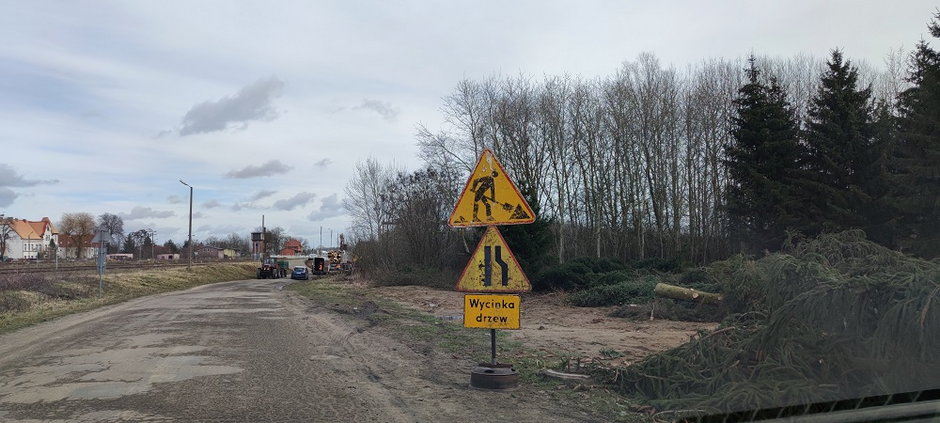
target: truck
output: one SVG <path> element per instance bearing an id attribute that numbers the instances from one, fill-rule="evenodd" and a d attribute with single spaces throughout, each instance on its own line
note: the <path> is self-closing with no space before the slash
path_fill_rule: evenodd
<path id="1" fill-rule="evenodd" d="M 329 266 L 327 270 L 331 272 L 342 271 L 351 271 L 352 265 L 350 258 L 350 254 L 344 250 L 333 250 L 328 252 Z"/>

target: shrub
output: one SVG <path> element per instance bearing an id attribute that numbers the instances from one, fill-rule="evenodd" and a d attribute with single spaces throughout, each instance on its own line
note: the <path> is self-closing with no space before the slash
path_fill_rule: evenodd
<path id="1" fill-rule="evenodd" d="M 25 272 L 27 273 L 16 273 L 0 275 L 0 291 L 13 290 L 24 290 L 42 292 L 51 289 L 53 284 L 52 280 L 39 273 Z"/>
<path id="2" fill-rule="evenodd" d="M 618 270 L 600 274 L 596 274 L 593 281 L 592 286 L 601 285 L 612 285 L 645 277 L 652 276 L 654 274 L 646 270 Z"/>
<path id="3" fill-rule="evenodd" d="M 611 311 L 607 316 L 618 317 L 636 320 L 648 320 L 651 315 L 656 319 L 661 319 L 677 321 L 710 322 L 719 322 L 727 316 L 727 311 L 720 305 L 707 304 L 690 301 L 675 300 L 667 298 L 656 298 L 646 304 L 638 305 L 624 305 Z"/>
<path id="4" fill-rule="evenodd" d="M 599 374 L 625 394 L 642 394 L 657 408 L 727 411 L 759 409 L 794 404 L 808 404 L 901 392 L 913 392 L 936 388 L 937 379 L 936 351 L 940 350 L 940 307 L 935 307 L 940 284 L 940 264 L 910 257 L 867 241 L 860 231 L 848 231 L 802 242 L 787 252 L 750 260 L 738 256 L 709 266 L 707 273 L 723 287 L 726 306 L 745 312 L 730 315 L 718 330 L 697 335 L 687 344 L 649 357 L 626 368 L 599 370 Z"/>
<path id="5" fill-rule="evenodd" d="M 697 268 L 683 273 L 679 279 L 677 285 L 688 288 L 704 292 L 717 293 L 721 293 L 725 292 L 721 284 L 705 269 Z"/>
<path id="6" fill-rule="evenodd" d="M 605 273 L 618 270 L 622 270 L 630 268 L 620 260 L 605 258 L 580 257 L 568 261 L 568 263 L 574 263 L 581 264 L 589 268 L 593 273 Z"/>
<path id="7" fill-rule="evenodd" d="M 599 285 L 576 293 L 570 296 L 569 299 L 572 305 L 586 307 L 599 306 L 606 306 L 630 303 L 642 303 L 652 300 L 654 295 L 653 291 L 656 284 L 656 280 L 653 275 L 621 282 L 611 285 Z"/>
<path id="8" fill-rule="evenodd" d="M 666 259 L 660 258 L 651 258 L 647 259 L 636 261 L 629 264 L 629 267 L 635 269 L 648 269 L 663 272 L 676 272 L 681 270 L 682 266 L 680 260 L 677 258 Z"/>
<path id="9" fill-rule="evenodd" d="M 554 266 L 544 271 L 535 278 L 533 285 L 533 289 L 537 291 L 566 290 L 575 290 L 589 286 L 594 277 L 593 272 L 590 267 L 578 260 L 573 260 L 563 264 Z"/>
<path id="10" fill-rule="evenodd" d="M 405 267 L 396 271 L 376 272 L 372 275 L 376 285 L 381 286 L 425 286 L 437 288 L 453 288 L 457 281 L 458 276 L 449 271 L 425 267 Z"/>

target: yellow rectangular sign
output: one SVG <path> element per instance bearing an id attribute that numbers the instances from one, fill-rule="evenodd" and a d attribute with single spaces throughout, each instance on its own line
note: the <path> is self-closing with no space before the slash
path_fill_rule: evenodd
<path id="1" fill-rule="evenodd" d="M 520 310 L 521 300 L 519 295 L 466 294 L 464 304 L 464 326 L 468 328 L 507 329 L 520 329 Z"/>

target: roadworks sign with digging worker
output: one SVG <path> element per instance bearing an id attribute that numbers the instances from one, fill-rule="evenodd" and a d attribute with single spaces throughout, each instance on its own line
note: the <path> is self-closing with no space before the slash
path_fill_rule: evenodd
<path id="1" fill-rule="evenodd" d="M 448 221 L 449 225 L 453 227 L 463 227 L 516 224 L 526 224 L 534 222 L 535 218 L 534 214 L 516 186 L 507 174 L 491 150 L 485 149 L 482 153 L 461 194 L 454 208 Z"/>

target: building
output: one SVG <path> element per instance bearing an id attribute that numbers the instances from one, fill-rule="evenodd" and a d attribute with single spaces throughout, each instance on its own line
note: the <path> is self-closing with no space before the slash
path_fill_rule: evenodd
<path id="1" fill-rule="evenodd" d="M 179 260 L 180 258 L 180 254 L 176 253 L 166 253 L 162 254 L 157 254 L 156 257 L 157 260 Z"/>
<path id="2" fill-rule="evenodd" d="M 303 255 L 303 248 L 302 243 L 298 240 L 294 239 L 290 239 L 285 242 L 283 247 L 278 254 L 283 255 Z"/>
<path id="3" fill-rule="evenodd" d="M 197 249 L 195 253 L 197 258 L 202 259 L 224 259 L 224 249 L 219 247 L 209 246 L 202 246 Z"/>
<path id="4" fill-rule="evenodd" d="M 95 234 L 89 234 L 79 237 L 73 237 L 63 233 L 59 238 L 60 241 L 58 251 L 59 257 L 69 259 L 81 258 L 86 259 L 96 257 L 98 244 L 92 242 Z"/>
<path id="5" fill-rule="evenodd" d="M 38 221 L 29 221 L 25 219 L 4 219 L 0 224 L 0 256 L 13 259 L 33 259 L 51 256 L 52 252 L 59 244 L 58 232 L 48 217 L 44 217 Z"/>

